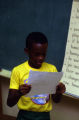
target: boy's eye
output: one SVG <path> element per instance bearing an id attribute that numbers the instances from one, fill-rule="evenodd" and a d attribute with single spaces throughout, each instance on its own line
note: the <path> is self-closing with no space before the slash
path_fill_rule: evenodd
<path id="1" fill-rule="evenodd" d="M 45 57 L 46 55 L 47 54 L 42 54 L 36 53 L 35 55 L 36 57 L 41 56 Z"/>

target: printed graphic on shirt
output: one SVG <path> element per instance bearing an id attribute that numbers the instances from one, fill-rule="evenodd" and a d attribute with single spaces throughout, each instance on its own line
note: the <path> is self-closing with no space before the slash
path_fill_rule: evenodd
<path id="1" fill-rule="evenodd" d="M 41 95 L 37 95 L 31 96 L 32 103 L 33 102 L 36 104 L 42 105 L 46 104 L 49 100 L 49 95 L 47 94 L 39 94 Z"/>

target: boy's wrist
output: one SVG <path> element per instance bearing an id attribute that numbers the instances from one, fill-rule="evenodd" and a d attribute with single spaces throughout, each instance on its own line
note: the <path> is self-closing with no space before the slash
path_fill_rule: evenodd
<path id="1" fill-rule="evenodd" d="M 56 93 L 52 95 L 56 96 L 60 96 L 61 98 L 62 94 L 63 93 Z"/>
<path id="2" fill-rule="evenodd" d="M 22 92 L 21 94 L 20 88 L 18 91 L 20 98 L 22 96 Z"/>
<path id="3" fill-rule="evenodd" d="M 62 93 L 58 92 L 57 92 L 54 94 L 62 96 Z"/>
<path id="4" fill-rule="evenodd" d="M 61 98 L 62 98 L 62 94 L 60 93 L 56 93 L 52 95 L 53 101 L 56 103 L 60 102 Z"/>

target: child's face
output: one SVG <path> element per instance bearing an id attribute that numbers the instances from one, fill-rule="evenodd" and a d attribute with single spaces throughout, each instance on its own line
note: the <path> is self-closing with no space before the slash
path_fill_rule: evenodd
<path id="1" fill-rule="evenodd" d="M 34 43 L 33 42 L 32 47 L 30 50 L 28 49 L 29 63 L 30 66 L 34 68 L 38 68 L 36 69 L 40 68 L 45 59 L 48 45 L 47 43 L 43 44 L 38 43 Z"/>

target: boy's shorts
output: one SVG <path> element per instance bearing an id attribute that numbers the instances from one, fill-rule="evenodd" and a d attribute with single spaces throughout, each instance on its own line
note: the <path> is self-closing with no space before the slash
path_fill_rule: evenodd
<path id="1" fill-rule="evenodd" d="M 50 120 L 50 113 L 48 112 L 36 112 L 28 111 L 20 110 L 19 112 L 16 120 Z"/>

